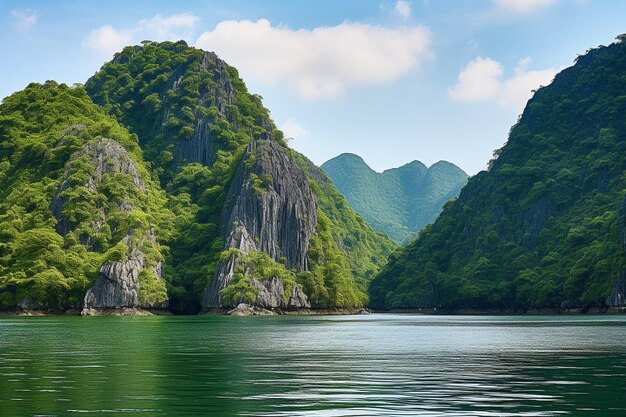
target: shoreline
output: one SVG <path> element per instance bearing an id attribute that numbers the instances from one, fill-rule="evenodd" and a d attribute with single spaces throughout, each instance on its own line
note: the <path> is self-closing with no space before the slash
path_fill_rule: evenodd
<path id="1" fill-rule="evenodd" d="M 6 316 L 17 317 L 44 317 L 67 316 L 80 316 L 85 317 L 108 316 L 147 317 L 148 316 L 199 316 L 204 315 L 227 316 L 232 315 L 236 316 L 255 315 L 289 316 L 308 315 L 362 315 L 369 314 L 373 311 L 360 307 L 358 308 L 316 309 L 283 310 L 277 309 L 269 310 L 258 308 L 259 314 L 232 314 L 233 309 L 214 309 L 204 310 L 194 314 L 176 314 L 168 310 L 158 309 L 123 308 L 89 309 L 77 310 L 79 309 L 59 310 L 10 310 L 0 311 L 0 317 Z"/>
<path id="2" fill-rule="evenodd" d="M 107 309 L 86 309 L 80 310 L 76 309 L 60 310 L 20 310 L 0 311 L 0 317 L 5 316 L 30 317 L 43 317 L 66 316 L 81 316 L 85 317 L 90 316 L 148 316 L 173 316 L 174 314 L 168 310 L 154 309 L 124 308 L 109 308 Z"/>
<path id="3" fill-rule="evenodd" d="M 376 310 L 365 308 L 309 309 L 287 310 L 276 309 L 272 310 L 257 308 L 255 313 L 236 314 L 235 309 L 216 309 L 204 310 L 194 314 L 176 314 L 168 310 L 156 309 L 121 308 L 79 310 L 73 309 L 63 311 L 21 310 L 0 311 L 0 316 L 23 317 L 80 316 L 86 317 L 107 316 L 144 317 L 149 316 L 191 316 L 204 315 L 227 316 L 314 316 L 345 315 L 391 314 L 407 314 L 431 316 L 450 316 L 454 315 L 469 316 L 473 315 L 480 316 L 513 316 L 536 315 L 617 315 L 626 314 L 626 306 L 616 307 L 562 308 L 537 308 L 524 310 L 508 309 L 473 309 L 469 308 L 459 309 L 413 308 L 382 310 Z"/>
<path id="4" fill-rule="evenodd" d="M 344 308 L 322 309 L 307 308 L 299 309 L 268 309 L 246 305 L 241 305 L 234 308 L 215 308 L 203 310 L 197 314 L 200 315 L 240 316 L 274 316 L 323 315 L 362 315 L 371 314 L 371 310 L 363 307 Z"/>
<path id="5" fill-rule="evenodd" d="M 548 307 L 539 308 L 519 309 L 460 308 L 456 309 L 448 308 L 410 308 L 382 310 L 372 310 L 373 313 L 405 314 L 440 315 L 534 315 L 588 315 L 611 314 L 626 314 L 626 306 L 619 307 L 586 307 L 570 308 Z"/>

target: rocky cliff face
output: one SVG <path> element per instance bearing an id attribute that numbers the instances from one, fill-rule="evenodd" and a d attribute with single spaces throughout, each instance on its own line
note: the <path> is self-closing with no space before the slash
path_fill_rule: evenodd
<path id="1" fill-rule="evenodd" d="M 193 123 L 194 130 L 191 138 L 179 138 L 174 147 L 174 155 L 177 164 L 197 162 L 209 166 L 214 160 L 215 153 L 219 148 L 211 134 L 211 129 L 215 116 L 197 114 Z M 212 52 L 202 51 L 202 57 L 199 63 L 199 70 L 201 74 L 210 74 L 215 83 L 214 88 L 204 91 L 199 99 L 198 106 L 215 106 L 221 116 L 227 116 L 227 107 L 235 104 L 235 91 L 231 79 L 227 74 L 228 66 Z M 175 92 L 183 79 L 182 68 L 175 71 L 170 78 L 167 91 L 164 96 L 171 92 Z M 161 133 L 167 133 L 166 122 L 172 110 L 170 104 L 165 101 L 162 120 L 160 128 Z"/>
<path id="2" fill-rule="evenodd" d="M 236 71 L 212 52 L 188 48 L 184 41 L 169 44 L 168 50 L 163 49 L 155 43 L 147 42 L 142 46 L 134 46 L 115 56 L 109 65 L 127 68 L 133 79 L 148 79 L 149 87 L 142 87 L 138 97 L 125 97 L 119 94 L 113 95 L 106 85 L 106 70 L 87 80 L 86 88 L 96 103 L 102 105 L 113 102 L 121 108 L 113 113 L 139 135 L 143 146 L 147 149 L 146 158 L 158 164 L 163 163 L 161 152 L 171 152 L 172 160 L 164 163 L 167 167 L 176 169 L 188 163 L 199 163 L 209 167 L 215 162 L 217 151 L 224 150 L 225 141 L 212 129 L 225 120 L 235 129 L 243 126 L 237 116 L 237 92 L 241 93 L 241 86 L 236 87 Z M 159 68 L 157 72 L 150 71 L 150 76 L 140 72 L 145 68 L 137 64 L 137 60 L 149 61 Z M 133 110 L 127 112 L 121 105 L 127 106 L 130 100 L 133 104 Z"/>
<path id="3" fill-rule="evenodd" d="M 161 262 L 157 262 L 154 266 L 148 267 L 146 256 L 139 248 L 148 239 L 153 245 L 155 241 L 154 235 L 142 237 L 140 242 L 133 242 L 133 235 L 128 235 L 122 240 L 129 248 L 123 260 L 112 262 L 107 262 L 100 267 L 98 277 L 94 284 L 87 292 L 84 299 L 83 315 L 89 315 L 97 313 L 93 310 L 106 309 L 137 308 L 167 308 L 167 302 L 155 302 L 148 300 L 141 300 L 140 295 L 140 272 L 145 268 L 149 268 L 156 277 L 161 278 Z"/>
<path id="4" fill-rule="evenodd" d="M 309 241 L 314 232 L 317 221 L 317 200 L 311 189 L 306 175 L 288 155 L 282 146 L 270 140 L 255 140 L 248 147 L 229 190 L 222 216 L 223 235 L 226 240 L 225 249 L 236 248 L 243 254 L 255 251 L 267 253 L 273 260 L 282 262 L 289 268 L 299 271 L 307 271 L 307 256 Z M 222 307 L 221 291 L 230 283 L 237 265 L 237 258 L 233 256 L 219 264 L 212 282 L 205 290 L 203 298 L 203 308 Z M 254 279 L 254 284 L 258 289 L 257 304 L 267 307 L 285 307 L 282 295 L 283 289 L 278 280 L 260 281 Z M 308 306 L 308 301 L 304 293 L 295 284 L 288 307 Z"/>
<path id="5" fill-rule="evenodd" d="M 136 166 L 129 154 L 120 144 L 113 140 L 102 138 L 86 144 L 83 149 L 75 153 L 68 162 L 63 181 L 57 190 L 50 206 L 51 211 L 58 221 L 56 229 L 59 234 L 64 235 L 73 230 L 76 226 L 67 216 L 63 215 L 63 211 L 69 201 L 61 195 L 68 189 L 77 185 L 83 185 L 90 193 L 97 193 L 99 183 L 101 183 L 104 176 L 112 176 L 116 174 L 128 175 L 137 189 L 141 192 L 145 192 L 145 186 L 141 179 Z M 81 174 L 81 162 L 85 162 L 89 165 L 91 173 L 83 184 L 76 184 L 76 174 Z M 76 133 L 84 129 L 85 125 L 74 125 L 64 131 L 63 135 L 67 133 Z M 99 210 L 98 214 L 100 219 L 93 221 L 92 227 L 97 230 L 101 226 L 104 214 Z M 126 211 L 132 210 L 132 203 L 125 200 L 120 208 Z M 83 241 L 83 245 L 90 246 L 89 241 Z"/>
<path id="6" fill-rule="evenodd" d="M 223 305 L 220 290 L 237 288 L 235 298 L 240 298 L 240 288 L 245 289 L 245 303 L 254 304 L 251 294 L 258 295 L 259 304 L 280 306 L 279 288 L 271 279 L 276 274 L 284 287 L 283 303 L 294 306 L 307 304 L 300 287 L 316 306 L 361 305 L 364 301 L 363 291 L 369 279 L 384 261 L 392 246 L 384 237 L 375 233 L 352 211 L 318 167 L 309 170 L 307 159 L 288 150 L 260 96 L 249 92 L 235 69 L 212 53 L 189 47 L 184 41 L 159 43 L 144 41 L 141 46 L 127 47 L 86 82 L 85 89 L 93 101 L 101 106 L 137 136 L 143 158 L 150 162 L 166 194 L 173 197 L 174 214 L 179 221 L 168 242 L 170 256 L 165 259 L 172 309 L 177 312 L 195 312 L 203 308 Z M 272 266 L 264 272 L 246 271 L 243 266 L 253 258 Z M 324 226 L 319 228 L 323 236 L 316 240 L 319 213 L 328 218 Z M 231 256 L 221 260 L 224 250 L 237 249 L 242 256 Z M 207 271 L 216 271 L 213 281 L 205 290 Z M 310 240 L 316 245 L 315 257 L 309 255 Z M 293 293 L 292 285 L 296 281 L 302 285 Z M 297 276 L 298 271 L 311 272 Z M 359 289 L 354 289 L 357 276 Z"/>
<path id="7" fill-rule="evenodd" d="M 270 279 L 262 282 L 252 277 L 252 284 L 257 290 L 257 296 L 254 304 L 263 308 L 284 308 L 289 309 L 310 308 L 311 306 L 307 296 L 297 284 L 293 286 L 287 302 L 284 296 L 285 292 L 283 284 L 276 276 Z"/>
<path id="8" fill-rule="evenodd" d="M 137 193 L 142 194 L 146 193 L 146 187 L 135 163 L 126 150 L 116 141 L 105 138 L 100 138 L 88 143 L 71 157 L 66 166 L 64 178 L 56 192 L 50 206 L 52 212 L 58 220 L 56 228 L 58 233 L 64 235 L 75 230 L 79 219 L 73 219 L 66 215 L 65 210 L 68 204 L 77 203 L 71 199 L 82 199 L 81 204 L 89 206 L 89 210 L 95 214 L 91 219 L 80 219 L 88 221 L 94 234 L 100 233 L 112 211 L 129 212 L 136 208 L 132 199 L 123 199 L 117 202 L 117 207 L 107 207 L 97 202 L 88 201 L 88 197 L 78 193 L 78 197 L 69 195 L 78 188 L 82 189 L 87 195 L 96 196 L 104 180 L 121 175 L 130 179 Z M 157 279 L 161 279 L 161 262 L 149 258 L 142 249 L 148 245 L 156 245 L 156 238 L 153 230 L 144 230 L 136 228 L 129 231 L 122 239 L 126 252 L 119 261 L 107 262 L 100 267 L 98 277 L 93 286 L 89 288 L 84 298 L 84 313 L 88 314 L 94 309 L 123 308 L 163 308 L 167 307 L 167 302 L 148 300 L 142 300 L 140 296 L 140 274 L 144 268 L 149 269 Z M 93 249 L 92 233 L 79 232 L 79 239 L 86 248 Z M 71 129 L 82 129 L 79 125 Z"/>
<path id="9" fill-rule="evenodd" d="M 622 271 L 618 276 L 616 283 L 612 290 L 608 298 L 607 296 L 606 304 L 611 307 L 619 307 L 626 306 L 626 271 Z"/>

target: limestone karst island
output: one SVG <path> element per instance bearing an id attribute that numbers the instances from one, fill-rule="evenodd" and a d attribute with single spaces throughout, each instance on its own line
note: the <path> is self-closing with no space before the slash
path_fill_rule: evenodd
<path id="1" fill-rule="evenodd" d="M 4 40 L 0 88 L 0 416 L 130 415 L 135 416 L 625 416 L 626 404 L 626 114 L 626 4 L 561 0 L 426 2 L 415 0 L 222 2 L 42 2 L 30 1 L 0 3 L 0 37 Z"/>

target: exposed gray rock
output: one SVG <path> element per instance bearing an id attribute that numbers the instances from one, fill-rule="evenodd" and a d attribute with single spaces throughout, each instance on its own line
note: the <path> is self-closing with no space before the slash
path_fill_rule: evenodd
<path id="1" fill-rule="evenodd" d="M 264 281 L 259 281 L 252 277 L 252 285 L 258 290 L 257 295 L 254 305 L 265 308 L 273 308 L 285 306 L 284 295 L 284 288 L 282 282 L 277 277 L 273 277 L 272 279 Z"/>
<path id="2" fill-rule="evenodd" d="M 240 303 L 237 307 L 227 312 L 226 314 L 236 316 L 247 316 L 270 315 L 275 315 L 275 313 L 269 310 L 264 309 L 256 306 L 252 306 L 244 303 Z"/>
<path id="3" fill-rule="evenodd" d="M 300 285 L 294 285 L 292 288 L 292 292 L 287 304 L 287 309 L 294 308 L 298 309 L 301 308 L 310 308 L 311 306 L 307 296 L 299 286 Z"/>
<path id="4" fill-rule="evenodd" d="M 85 308 L 81 311 L 80 315 L 85 316 L 152 316 L 155 314 L 144 309 L 134 308 L 113 308 L 105 309 Z"/>
<path id="5" fill-rule="evenodd" d="M 19 310 L 28 315 L 38 315 L 50 312 L 57 313 L 63 311 L 71 311 L 80 308 L 80 302 L 72 301 L 65 298 L 57 298 L 57 297 L 45 299 L 35 299 L 30 296 L 26 296 L 18 300 L 16 304 Z"/>
<path id="6" fill-rule="evenodd" d="M 252 284 L 258 291 L 254 305 L 266 308 L 284 308 L 288 309 L 301 308 L 310 308 L 311 306 L 306 295 L 297 284 L 293 286 L 288 300 L 285 303 L 285 290 L 282 282 L 276 277 L 271 278 L 273 279 L 262 281 L 252 278 Z"/>
<path id="7" fill-rule="evenodd" d="M 122 240 L 129 248 L 123 259 L 117 262 L 107 262 L 100 267 L 97 279 L 84 296 L 83 311 L 84 315 L 93 315 L 93 309 L 152 308 L 166 308 L 168 303 L 153 304 L 141 301 L 139 297 L 139 273 L 148 266 L 157 277 L 161 277 L 161 262 L 149 266 L 145 255 L 140 248 L 145 242 L 156 243 L 156 238 L 153 231 L 132 230 Z M 58 220 L 56 228 L 59 233 L 64 235 L 74 229 L 75 225 L 63 215 L 63 210 L 67 203 L 63 192 L 77 185 L 72 180 L 72 175 L 83 169 L 86 161 L 91 168 L 88 177 L 82 185 L 96 193 L 104 177 L 119 174 L 129 176 L 139 193 L 146 193 L 146 187 L 134 161 L 124 147 L 114 140 L 102 138 L 85 143 L 83 148 L 72 155 L 66 166 L 64 177 L 51 203 L 50 209 Z M 94 208 L 96 216 L 91 222 L 91 226 L 95 232 L 99 232 L 106 221 L 107 214 L 102 206 Z M 75 125 L 63 131 L 63 135 L 77 134 L 84 129 L 84 125 Z M 122 201 L 118 204 L 120 210 L 129 212 L 135 208 L 132 201 Z M 90 250 L 91 244 L 89 238 L 81 238 L 81 242 Z"/>
<path id="8" fill-rule="evenodd" d="M 306 175 L 288 155 L 282 146 L 272 141 L 264 140 L 256 140 L 250 144 L 229 191 L 222 217 L 222 223 L 227 236 L 234 241 L 245 238 L 252 239 L 239 247 L 255 248 L 270 255 L 275 261 L 284 258 L 287 266 L 299 270 L 306 270 L 309 239 L 314 232 L 317 221 L 317 200 L 311 189 Z M 246 170 L 246 164 L 252 162 L 252 166 Z M 248 233 L 239 235 L 245 229 Z M 227 242 L 227 247 L 233 246 Z"/>
<path id="9" fill-rule="evenodd" d="M 66 128 L 61 131 L 61 139 L 57 142 L 56 146 L 60 146 L 64 144 L 64 139 L 68 136 L 76 136 L 80 135 L 82 131 L 86 128 L 86 124 L 75 124 Z"/>
<path id="10" fill-rule="evenodd" d="M 533 206 L 528 215 L 530 218 L 527 227 L 527 232 L 530 234 L 529 245 L 532 248 L 536 247 L 538 238 L 547 221 L 550 205 L 550 201 L 545 197 L 538 200 Z"/>
<path id="11" fill-rule="evenodd" d="M 618 277 L 615 285 L 611 293 L 607 299 L 606 304 L 611 307 L 626 306 L 626 271 L 621 271 Z"/>
<path id="12" fill-rule="evenodd" d="M 287 267 L 300 271 L 308 270 L 307 256 L 310 237 L 314 233 L 317 222 L 317 200 L 302 169 L 287 155 L 287 150 L 277 143 L 269 140 L 255 140 L 248 147 L 230 187 L 222 214 L 222 233 L 226 240 L 225 249 L 237 248 L 244 254 L 253 251 L 266 252 L 273 260 L 285 263 Z M 204 308 L 222 307 L 222 301 L 220 291 L 229 285 L 238 260 L 235 256 L 219 264 L 212 282 L 205 290 L 202 303 Z M 309 304 L 304 294 L 299 289 L 293 304 Z M 260 301 L 266 304 L 279 304 L 270 296 L 266 299 L 263 295 Z M 274 289 L 267 289 L 270 294 L 278 290 Z"/>
<path id="13" fill-rule="evenodd" d="M 110 262 L 103 264 L 100 268 L 98 276 L 94 284 L 87 292 L 84 299 L 84 309 L 97 309 L 120 308 L 126 307 L 137 308 L 167 308 L 167 303 L 152 304 L 140 301 L 139 296 L 140 285 L 139 280 L 139 274 L 146 265 L 146 258 L 144 253 L 137 248 L 143 242 L 133 242 L 132 235 L 127 235 L 123 240 L 129 247 L 128 253 L 123 260 L 116 262 Z M 161 262 L 152 267 L 152 271 L 157 277 L 161 278 Z M 150 235 L 149 239 L 153 242 L 155 241 L 154 235 Z"/>
<path id="14" fill-rule="evenodd" d="M 63 180 L 50 204 L 50 209 L 58 221 L 56 229 L 59 234 L 65 235 L 75 227 L 62 213 L 67 203 L 63 196 L 63 192 L 74 185 L 70 182 L 70 176 L 79 169 L 80 161 L 87 157 L 93 169 L 84 186 L 96 193 L 99 184 L 105 175 L 121 174 L 130 176 L 134 184 L 141 192 L 145 192 L 145 186 L 134 162 L 126 150 L 116 141 L 105 138 L 101 138 L 86 144 L 81 150 L 73 154 L 67 164 Z M 99 224 L 95 223 L 93 227 L 98 228 Z M 69 128 L 79 129 L 75 126 Z M 127 206 L 128 210 L 133 208 Z M 102 218 L 104 213 L 100 213 Z"/>
<path id="15" fill-rule="evenodd" d="M 38 310 L 22 310 L 18 315 L 18 316 L 22 316 L 33 317 L 33 316 L 37 317 L 46 316 L 46 313 L 42 311 Z"/>
<path id="16" fill-rule="evenodd" d="M 204 51 L 200 66 L 201 70 L 211 71 L 214 75 L 213 79 L 218 83 L 215 89 L 218 92 L 215 105 L 221 114 L 226 115 L 226 108 L 235 102 L 235 90 L 232 84 L 231 77 L 228 73 L 229 66 L 213 52 Z"/>
<path id="17" fill-rule="evenodd" d="M 176 145 L 174 149 L 174 155 L 177 160 L 186 163 L 191 163 L 196 162 L 208 166 L 212 163 L 216 149 L 214 149 L 214 143 L 209 134 L 211 122 L 204 119 L 195 120 L 194 132 L 191 138 L 187 140 L 180 140 Z"/>
<path id="18" fill-rule="evenodd" d="M 228 106 L 235 104 L 235 90 L 228 72 L 228 65 L 213 52 L 204 52 L 200 64 L 200 70 L 205 72 L 206 76 L 210 77 L 216 84 L 210 91 L 206 91 L 200 98 L 200 105 L 217 108 L 219 113 L 232 123 L 234 122 L 227 110 Z M 211 128 L 214 122 L 213 116 L 203 116 L 197 115 L 194 124 L 194 131 L 191 137 L 187 139 L 182 139 L 175 143 L 173 151 L 174 157 L 178 163 L 198 163 L 209 166 L 214 162 L 216 153 L 219 148 L 218 142 L 211 137 Z M 184 76 L 183 74 L 186 68 L 182 67 L 175 70 L 168 81 L 168 92 L 178 89 Z M 170 105 L 166 98 L 163 111 L 161 125 L 161 131 L 167 134 L 165 124 L 170 113 Z"/>

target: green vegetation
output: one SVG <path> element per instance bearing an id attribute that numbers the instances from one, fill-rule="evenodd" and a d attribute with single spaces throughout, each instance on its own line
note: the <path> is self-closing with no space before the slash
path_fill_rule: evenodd
<path id="1" fill-rule="evenodd" d="M 262 252 L 252 252 L 243 254 L 238 250 L 233 248 L 221 254 L 221 260 L 226 261 L 232 258 L 237 258 L 238 262 L 236 268 L 233 278 L 232 283 L 222 290 L 222 295 L 225 301 L 234 305 L 243 302 L 251 304 L 255 302 L 258 290 L 252 283 L 252 278 L 262 281 L 270 280 L 275 277 L 282 282 L 284 290 L 283 298 L 286 304 L 291 294 L 292 288 L 296 281 L 296 273 L 286 268 L 286 266 L 273 260 L 270 256 Z"/>
<path id="2" fill-rule="evenodd" d="M 530 307 L 603 305 L 619 273 L 626 265 L 624 253 L 624 197 L 626 186 L 626 45 L 620 42 L 607 47 L 599 47 L 578 58 L 576 64 L 557 75 L 551 85 L 538 90 L 528 104 L 518 123 L 511 130 L 507 144 L 495 153 L 488 172 L 481 172 L 470 180 L 458 199 L 447 204 L 436 222 L 422 231 L 418 239 L 395 253 L 370 287 L 371 305 L 380 308 L 420 307 L 486 307 L 526 309 Z"/>
<path id="3" fill-rule="evenodd" d="M 158 43 L 146 42 L 141 46 L 126 48 L 86 83 L 86 89 L 93 99 L 137 135 L 146 159 L 151 163 L 169 197 L 168 207 L 175 215 L 174 232 L 164 266 L 164 273 L 168 281 L 172 310 L 182 312 L 198 311 L 202 290 L 213 277 L 225 244 L 222 234 L 222 212 L 227 192 L 248 144 L 255 139 L 275 140 L 286 148 L 282 133 L 276 127 L 262 103 L 260 96 L 249 94 L 237 71 L 212 54 L 188 47 L 183 41 Z M 360 217 L 356 216 L 326 176 L 316 188 L 322 211 L 330 224 L 318 226 L 311 247 L 319 247 L 318 252 L 309 254 L 313 259 L 310 274 L 305 273 L 297 279 L 317 294 L 311 298 L 316 306 L 361 305 L 366 301 L 365 293 L 369 282 L 385 261 L 393 246 L 386 238 L 374 232 Z M 237 276 L 235 289 L 225 292 L 228 297 L 249 299 L 253 295 L 245 274 Z M 256 193 L 263 194 L 271 185 L 271 178 L 254 176 L 250 179 Z M 271 260 L 274 269 L 268 268 L 280 276 L 287 290 L 293 271 L 278 271 L 282 265 Z M 302 156 L 292 153 L 311 178 L 321 173 Z M 263 255 L 249 255 L 262 264 Z M 251 166 L 254 162 L 251 157 L 245 162 Z M 259 268 L 261 276 L 269 269 Z"/>
<path id="4" fill-rule="evenodd" d="M 428 168 L 418 160 L 397 168 L 387 170 L 381 173 L 375 172 L 358 156 L 353 154 L 342 154 L 324 163 L 321 167 L 328 174 L 339 191 L 343 194 L 355 211 L 362 215 L 375 230 L 386 234 L 396 242 L 403 242 L 416 234 L 426 225 L 434 221 L 445 203 L 458 194 L 467 181 L 467 176 L 461 169 L 450 163 L 441 161 Z"/>
<path id="5" fill-rule="evenodd" d="M 258 292 L 251 280 L 281 279 L 287 300 L 295 283 L 300 285 L 315 307 L 361 306 L 368 302 L 375 307 L 478 307 L 515 308 L 602 305 L 626 261 L 623 245 L 626 228 L 626 118 L 626 46 L 621 43 L 592 50 L 556 77 L 551 86 L 539 89 L 510 133 L 508 143 L 494 154 L 489 170 L 472 177 L 458 199 L 448 202 L 436 222 L 424 228 L 417 240 L 392 254 L 386 267 L 380 269 L 396 246 L 382 234 L 373 231 L 362 217 L 354 212 L 326 175 L 302 155 L 288 149 L 258 96 L 249 94 L 236 71 L 214 56 L 177 42 L 147 43 L 142 46 L 126 48 L 82 87 L 72 88 L 52 82 L 29 85 L 25 90 L 4 99 L 0 107 L 0 309 L 10 309 L 20 305 L 53 309 L 77 308 L 104 263 L 124 260 L 135 248 L 145 254 L 145 265 L 139 276 L 141 302 L 155 305 L 167 300 L 175 312 L 198 312 L 201 294 L 214 275 L 218 263 L 236 255 L 238 261 L 233 282 L 221 293 L 227 301 L 254 301 Z M 254 155 L 241 164 L 245 149 L 254 140 L 275 140 L 307 176 L 318 203 L 318 221 L 307 252 L 309 271 L 294 271 L 265 253 L 225 251 L 223 210 L 230 184 L 240 168 L 254 165 Z M 427 222 L 413 213 L 427 213 L 426 206 L 454 195 L 442 193 L 449 179 L 464 176 L 452 165 L 439 162 L 428 170 L 417 162 L 377 175 L 356 157 L 342 155 L 336 175 L 370 201 L 361 205 L 398 239 Z M 250 174 L 252 188 L 260 197 L 273 188 L 271 176 Z M 420 189 L 432 196 L 419 202 L 417 196 L 405 197 L 408 189 Z M 162 264 L 164 281 L 153 271 Z"/>
<path id="6" fill-rule="evenodd" d="M 72 88 L 49 81 L 44 84 L 31 84 L 24 90 L 4 99 L 0 107 L 0 307 L 8 310 L 23 302 L 35 307 L 59 309 L 80 305 L 85 292 L 95 279 L 99 268 L 104 262 L 121 260 L 127 255 L 128 247 L 122 240 L 128 233 L 134 236 L 147 235 L 153 229 L 159 229 L 159 238 L 167 239 L 171 231 L 172 214 L 165 208 L 165 195 L 151 178 L 144 164 L 136 135 L 131 134 L 91 101 L 82 87 Z M 123 146 L 125 158 L 131 158 L 146 191 L 138 192 L 131 176 L 105 172 L 98 182 L 94 166 L 85 152 L 86 146 L 102 142 L 103 138 L 111 139 L 108 143 Z M 142 295 L 152 300 L 162 301 L 167 299 L 162 280 L 146 276 L 143 280 L 150 283 Z M 153 265 L 161 259 L 168 248 L 145 241 L 146 265 Z M 65 202 L 60 213 L 53 213 L 54 200 Z M 133 209 L 122 210 L 123 205 Z"/>
<path id="7" fill-rule="evenodd" d="M 291 156 L 307 175 L 311 186 L 319 201 L 318 224 L 310 245 L 309 254 L 313 276 L 307 279 L 305 288 L 311 288 L 321 305 L 333 305 L 338 294 L 325 295 L 320 286 L 322 282 L 331 284 L 328 288 L 343 289 L 340 300 L 352 300 L 341 304 L 346 306 L 353 302 L 360 305 L 367 300 L 366 293 L 370 282 L 385 263 L 395 246 L 386 236 L 373 230 L 360 215 L 356 214 L 335 187 L 329 177 L 302 155 L 292 150 Z M 355 285 L 351 282 L 355 282 L 357 291 L 347 290 Z"/>
<path id="8" fill-rule="evenodd" d="M 339 307 L 362 306 L 366 304 L 367 300 L 366 294 L 361 289 L 356 288 L 354 276 L 349 267 L 348 259 L 338 246 L 334 239 L 331 222 L 321 210 L 318 210 L 318 222 L 315 233 L 311 238 L 309 250 L 310 272 L 301 272 L 298 277 L 306 294 L 311 294 L 311 302 L 315 305 L 329 307 L 335 306 Z"/>
<path id="9" fill-rule="evenodd" d="M 101 105 L 138 136 L 146 158 L 152 165 L 170 199 L 168 206 L 176 215 L 175 234 L 171 242 L 171 251 L 165 263 L 164 273 L 168 278 L 171 296 L 171 309 L 181 312 L 193 312 L 200 309 L 200 294 L 212 278 L 225 242 L 219 232 L 220 218 L 225 196 L 246 147 L 254 138 L 267 137 L 282 142 L 282 133 L 276 129 L 258 95 L 249 94 L 236 69 L 227 65 L 213 54 L 189 47 L 183 41 L 158 43 L 144 42 L 142 46 L 127 47 L 85 84 L 86 89 L 96 103 Z M 259 179 L 258 188 L 262 192 L 264 179 Z"/>
<path id="10" fill-rule="evenodd" d="M 52 82 L 33 85 L 5 99 L 0 107 L 0 309 L 14 308 L 20 304 L 35 308 L 62 309 L 80 307 L 87 289 L 93 284 L 103 263 L 126 260 L 135 249 L 146 255 L 143 269 L 138 273 L 140 302 L 152 306 L 167 301 L 174 312 L 198 312 L 203 290 L 213 277 L 220 259 L 233 254 L 225 250 L 223 208 L 231 182 L 238 171 L 246 147 L 254 140 L 273 140 L 304 169 L 319 200 L 319 220 L 309 246 L 309 271 L 294 271 L 263 253 L 240 254 L 234 281 L 223 293 L 225 299 L 251 301 L 257 294 L 250 277 L 261 280 L 280 278 L 288 298 L 295 283 L 300 284 L 316 307 L 365 305 L 367 284 L 383 264 L 394 245 L 382 235 L 374 232 L 361 217 L 354 213 L 327 177 L 306 158 L 288 149 L 259 97 L 248 93 L 236 70 L 213 55 L 187 46 L 184 42 L 145 43 L 141 46 L 125 48 L 82 87 L 72 88 Z M 249 179 L 255 192 L 261 195 L 272 188 L 272 177 L 252 175 Z M 162 265 L 163 280 L 154 273 Z M 254 164 L 253 156 L 245 164 Z"/>
<path id="11" fill-rule="evenodd" d="M 260 177 L 254 173 L 250 174 L 252 186 L 256 193 L 261 194 L 269 188 L 272 182 L 272 178 L 267 174 Z"/>

